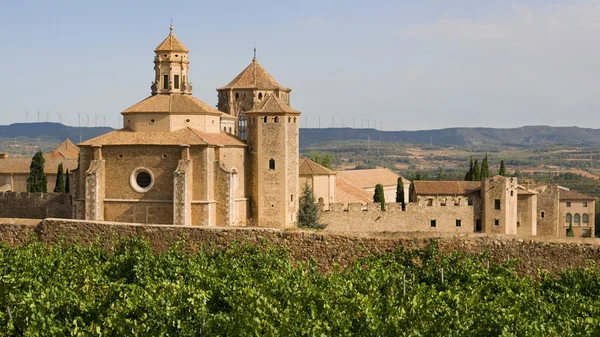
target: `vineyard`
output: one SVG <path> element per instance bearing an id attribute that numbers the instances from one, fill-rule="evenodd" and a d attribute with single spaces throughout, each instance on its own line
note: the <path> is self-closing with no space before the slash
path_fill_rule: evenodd
<path id="1" fill-rule="evenodd" d="M 346 268 L 337 268 L 327 273 L 320 272 L 314 263 L 303 264 L 291 260 L 287 251 L 276 247 L 235 244 L 221 250 L 201 249 L 196 253 L 187 252 L 177 245 L 166 252 L 154 254 L 146 240 L 128 239 L 108 247 L 61 246 L 31 242 L 22 247 L 0 246 L 0 335 L 55 336 L 290 336 L 295 335 L 318 336 L 522 336 L 583 336 L 600 335 L 600 269 L 591 263 L 588 269 L 568 270 L 553 275 L 541 272 L 535 277 L 516 274 L 514 267 L 518 259 L 495 265 L 486 253 L 476 256 L 457 253 L 443 255 L 433 246 L 424 250 L 406 251 L 400 248 L 394 252 L 358 259 Z"/>

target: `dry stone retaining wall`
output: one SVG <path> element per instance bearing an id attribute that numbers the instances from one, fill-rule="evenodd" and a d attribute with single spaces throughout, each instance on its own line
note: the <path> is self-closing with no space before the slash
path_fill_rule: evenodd
<path id="1" fill-rule="evenodd" d="M 50 243 L 78 241 L 83 244 L 91 244 L 103 237 L 106 242 L 118 237 L 138 236 L 147 238 L 155 251 L 164 251 L 174 242 L 184 237 L 186 247 L 193 251 L 202 246 L 217 248 L 225 247 L 233 242 L 266 243 L 289 249 L 293 258 L 302 261 L 315 260 L 322 270 L 331 270 L 334 264 L 346 265 L 351 260 L 368 254 L 393 251 L 401 246 L 407 249 L 427 247 L 437 240 L 440 251 L 447 253 L 455 250 L 478 254 L 488 250 L 492 259 L 497 262 L 517 258 L 521 260 L 518 266 L 520 272 L 535 274 L 538 267 L 550 271 L 558 271 L 570 267 L 586 267 L 592 262 L 600 263 L 600 240 L 587 238 L 540 238 L 532 237 L 524 238 L 512 236 L 458 233 L 454 234 L 418 232 L 412 233 L 378 233 L 358 235 L 354 234 L 256 228 L 190 227 L 182 226 L 159 226 L 57 219 L 45 219 L 37 225 L 0 224 L 0 241 L 10 245 L 20 245 L 32 237 L 37 237 L 40 241 Z"/>

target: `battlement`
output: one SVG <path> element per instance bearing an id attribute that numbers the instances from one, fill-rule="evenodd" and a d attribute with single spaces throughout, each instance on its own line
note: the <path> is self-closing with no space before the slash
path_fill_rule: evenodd
<path id="1" fill-rule="evenodd" d="M 435 209 L 439 209 L 466 208 L 473 209 L 474 206 L 469 204 L 466 198 L 450 202 L 443 202 L 441 198 L 438 200 L 434 200 L 430 203 L 428 201 L 432 199 L 423 198 L 417 202 L 405 203 L 405 208 L 403 211 L 401 203 L 385 203 L 385 212 L 389 213 L 410 212 L 420 211 L 422 209 L 432 210 Z M 373 212 L 378 213 L 382 212 L 380 207 L 380 203 L 351 203 L 347 204 L 339 203 L 331 203 L 328 205 L 319 205 L 319 209 L 321 213 L 341 213 L 345 212 L 354 213 Z"/>

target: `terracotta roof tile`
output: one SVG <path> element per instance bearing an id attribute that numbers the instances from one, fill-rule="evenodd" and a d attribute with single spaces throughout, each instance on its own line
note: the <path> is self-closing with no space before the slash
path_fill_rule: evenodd
<path id="1" fill-rule="evenodd" d="M 71 140 L 67 138 L 64 142 L 59 145 L 52 151 L 44 156 L 46 158 L 66 158 L 77 159 L 79 154 L 79 149 Z"/>
<path id="2" fill-rule="evenodd" d="M 179 39 L 177 39 L 173 33 L 172 27 L 169 35 L 155 50 L 155 52 L 162 51 L 174 51 L 189 52 L 189 51 L 183 44 Z"/>
<path id="3" fill-rule="evenodd" d="M 335 202 L 344 204 L 353 203 L 370 203 L 373 201 L 372 196 L 370 193 L 342 178 L 338 176 L 336 177 L 335 194 Z"/>
<path id="4" fill-rule="evenodd" d="M 189 94 L 155 94 L 139 102 L 123 111 L 123 114 L 130 113 L 159 113 L 182 114 L 205 114 L 220 115 L 223 113 Z"/>
<path id="5" fill-rule="evenodd" d="M 216 90 L 240 88 L 241 89 L 251 88 L 271 90 L 279 89 L 286 91 L 290 91 L 290 89 L 282 86 L 260 65 L 256 59 L 253 60 L 250 65 L 249 65 L 227 85 Z"/>
<path id="6" fill-rule="evenodd" d="M 379 184 L 386 186 L 397 185 L 397 179 L 401 176 L 386 168 L 381 168 L 377 169 L 353 170 L 336 171 L 338 177 L 342 177 L 355 186 L 362 188 L 371 188 Z M 402 177 L 404 184 L 410 184 L 410 181 Z"/>
<path id="7" fill-rule="evenodd" d="M 259 103 L 251 110 L 246 112 L 246 114 L 259 113 L 257 114 L 266 113 L 279 113 L 300 114 L 300 112 L 293 109 L 275 95 L 267 95 L 264 100 Z"/>
<path id="8" fill-rule="evenodd" d="M 14 173 L 17 174 L 27 174 L 30 172 L 31 158 L 8 158 L 4 159 L 0 159 L 0 174 Z M 44 166 L 46 174 L 47 173 L 55 174 L 59 164 L 63 162 L 63 169 L 71 171 L 78 167 L 78 159 L 62 158 L 46 158 Z"/>
<path id="9" fill-rule="evenodd" d="M 299 175 L 335 175 L 335 172 L 319 164 L 305 157 L 300 159 L 299 168 Z"/>
<path id="10" fill-rule="evenodd" d="M 559 189 L 559 199 L 562 200 L 595 200 L 595 198 L 575 191 Z"/>
<path id="11" fill-rule="evenodd" d="M 473 181 L 414 181 L 413 183 L 414 185 L 416 195 L 462 195 L 472 193 L 481 189 L 481 182 Z"/>
<path id="12" fill-rule="evenodd" d="M 237 138 L 224 132 L 214 133 L 207 133 L 187 127 L 173 132 L 134 132 L 129 129 L 124 129 L 113 131 L 95 138 L 91 139 L 77 145 L 80 146 L 109 145 L 179 145 L 183 144 L 194 145 L 223 145 L 246 146 L 246 144 Z"/>

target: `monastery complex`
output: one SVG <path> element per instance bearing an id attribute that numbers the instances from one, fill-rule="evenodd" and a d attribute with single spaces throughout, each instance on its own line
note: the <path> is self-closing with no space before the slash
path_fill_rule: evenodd
<path id="1" fill-rule="evenodd" d="M 122 128 L 75 145 L 68 140 L 47 156 L 47 171 L 52 171 L 60 160 L 72 172 L 71 181 L 72 218 L 88 220 L 192 226 L 233 226 L 292 227 L 296 225 L 301 189 L 306 184 L 312 187 L 320 207 L 321 221 L 332 231 L 356 232 L 367 231 L 415 231 L 476 232 L 532 236 L 565 237 L 570 227 L 576 236 L 593 237 L 595 204 L 594 198 L 557 186 L 499 176 L 484 179 L 480 182 L 450 181 L 409 181 L 388 169 L 333 171 L 299 155 L 299 112 L 290 107 L 291 89 L 280 85 L 259 63 L 255 56 L 247 67 L 228 84 L 218 88 L 218 102 L 216 109 L 193 96 L 189 75 L 189 50 L 175 37 L 172 26 L 169 35 L 154 51 L 154 80 L 151 86 L 150 96 L 124 110 Z M 24 192 L 29 160 L 0 157 L 0 192 Z M 375 184 L 382 184 L 387 202 L 382 212 L 380 205 L 372 203 Z M 394 203 L 398 178 L 403 179 L 405 205 Z M 55 178 L 49 177 L 49 186 L 53 186 Z"/>

